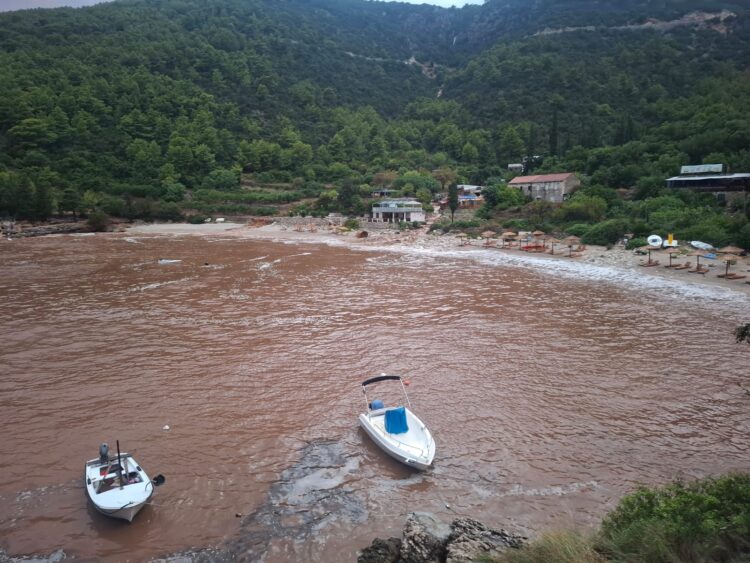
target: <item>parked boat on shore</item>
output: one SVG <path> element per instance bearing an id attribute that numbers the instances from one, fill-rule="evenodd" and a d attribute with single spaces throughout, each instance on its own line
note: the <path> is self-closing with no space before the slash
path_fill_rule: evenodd
<path id="1" fill-rule="evenodd" d="M 365 431 L 375 442 L 382 449 L 389 455 L 402 463 L 419 470 L 424 470 L 430 467 L 433 461 L 436 449 L 434 439 L 424 423 L 411 411 L 411 405 L 402 378 L 398 376 L 383 374 L 364 381 L 362 387 L 368 411 L 359 415 L 360 424 Z M 367 386 L 384 381 L 396 381 L 400 384 L 407 404 L 391 408 L 386 408 L 382 400 L 376 399 L 370 402 L 367 397 Z"/>

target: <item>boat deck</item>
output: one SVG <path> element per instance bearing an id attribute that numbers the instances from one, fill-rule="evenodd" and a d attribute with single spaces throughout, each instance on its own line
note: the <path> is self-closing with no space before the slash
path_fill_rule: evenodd
<path id="1" fill-rule="evenodd" d="M 421 428 L 410 413 L 407 414 L 409 430 L 405 433 L 401 434 L 394 434 L 388 433 L 385 429 L 385 418 L 384 412 L 371 414 L 370 421 L 373 427 L 387 440 L 398 444 L 398 446 L 415 457 L 420 458 L 428 456 L 427 444 L 424 443 L 424 435 Z"/>

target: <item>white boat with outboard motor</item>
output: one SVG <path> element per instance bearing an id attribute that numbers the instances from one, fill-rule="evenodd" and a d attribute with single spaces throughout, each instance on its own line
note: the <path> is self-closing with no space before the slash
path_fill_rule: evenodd
<path id="1" fill-rule="evenodd" d="M 117 445 L 117 456 L 110 456 L 108 444 L 104 443 L 100 445 L 99 458 L 87 461 L 85 465 L 85 484 L 88 496 L 95 508 L 103 514 L 115 518 L 123 519 L 131 522 L 137 514 L 150 500 L 154 492 L 155 487 L 165 483 L 165 476 L 159 475 L 152 481 L 130 453 L 120 453 L 118 440 Z"/>
<path id="2" fill-rule="evenodd" d="M 403 380 L 400 376 L 382 374 L 362 382 L 362 387 L 368 411 L 359 415 L 360 424 L 364 430 L 375 442 L 382 449 L 393 458 L 415 469 L 424 470 L 430 467 L 433 461 L 435 453 L 435 443 L 431 434 L 425 425 L 410 409 L 412 408 Z M 367 386 L 384 381 L 393 381 L 399 383 L 406 401 L 406 405 L 401 405 L 387 409 L 382 400 L 376 399 L 370 402 L 367 396 Z"/>

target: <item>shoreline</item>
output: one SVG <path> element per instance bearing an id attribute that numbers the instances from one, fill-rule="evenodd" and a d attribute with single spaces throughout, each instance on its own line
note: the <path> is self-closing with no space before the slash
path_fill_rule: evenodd
<path id="1" fill-rule="evenodd" d="M 686 270 L 677 271 L 664 267 L 670 260 L 664 251 L 653 251 L 652 258 L 661 262 L 656 267 L 643 267 L 638 264 L 647 259 L 619 245 L 611 249 L 601 246 L 589 246 L 578 257 L 567 257 L 568 248 L 562 245 L 555 245 L 555 254 L 526 252 L 516 246 L 501 248 L 498 240 L 488 247 L 483 239 L 463 239 L 452 234 L 431 234 L 424 228 L 412 231 L 370 230 L 366 238 L 356 238 L 357 231 L 343 231 L 334 227 L 315 230 L 297 230 L 276 221 L 259 225 L 227 222 L 218 224 L 156 223 L 128 226 L 120 235 L 218 236 L 285 243 L 323 244 L 372 251 L 418 252 L 438 257 L 442 255 L 454 258 L 470 258 L 502 265 L 527 267 L 539 270 L 552 270 L 566 277 L 575 278 L 583 274 L 586 267 L 601 268 L 600 272 L 590 272 L 578 279 L 607 280 L 626 283 L 630 281 L 654 290 L 675 288 L 679 286 L 696 290 L 710 290 L 714 293 L 724 293 L 725 297 L 736 298 L 738 303 L 750 304 L 750 271 L 750 257 L 741 257 L 731 268 L 732 272 L 748 276 L 744 279 L 726 280 L 717 276 L 725 270 L 724 263 L 719 260 L 702 259 L 701 263 L 710 267 L 707 274 L 690 273 Z M 694 257 L 674 258 L 674 263 L 696 262 Z M 614 277 L 608 278 L 608 273 L 614 273 Z"/>

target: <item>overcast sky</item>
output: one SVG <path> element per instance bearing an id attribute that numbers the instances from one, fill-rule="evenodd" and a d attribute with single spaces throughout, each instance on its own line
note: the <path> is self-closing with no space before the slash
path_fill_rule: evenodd
<path id="1" fill-rule="evenodd" d="M 449 7 L 453 6 L 460 7 L 466 4 L 482 4 L 484 0 L 432 0 L 428 1 L 424 0 L 397 0 L 399 1 L 406 2 L 414 4 L 431 4 L 444 7 Z M 393 0 L 385 0 L 388 1 L 395 1 Z"/>
<path id="2" fill-rule="evenodd" d="M 71 6 L 78 7 L 98 3 L 105 0 L 0 0 L 0 11 L 7 11 L 40 7 L 49 8 L 64 6 Z M 484 0 L 432 0 L 428 1 L 422 0 L 397 0 L 415 4 L 420 4 L 425 3 L 445 7 L 455 6 L 460 7 L 466 4 L 481 4 Z"/>
<path id="3" fill-rule="evenodd" d="M 103 0 L 0 0 L 0 11 L 8 11 L 35 8 L 51 8 L 65 6 L 70 6 L 77 7 L 95 4 Z"/>

